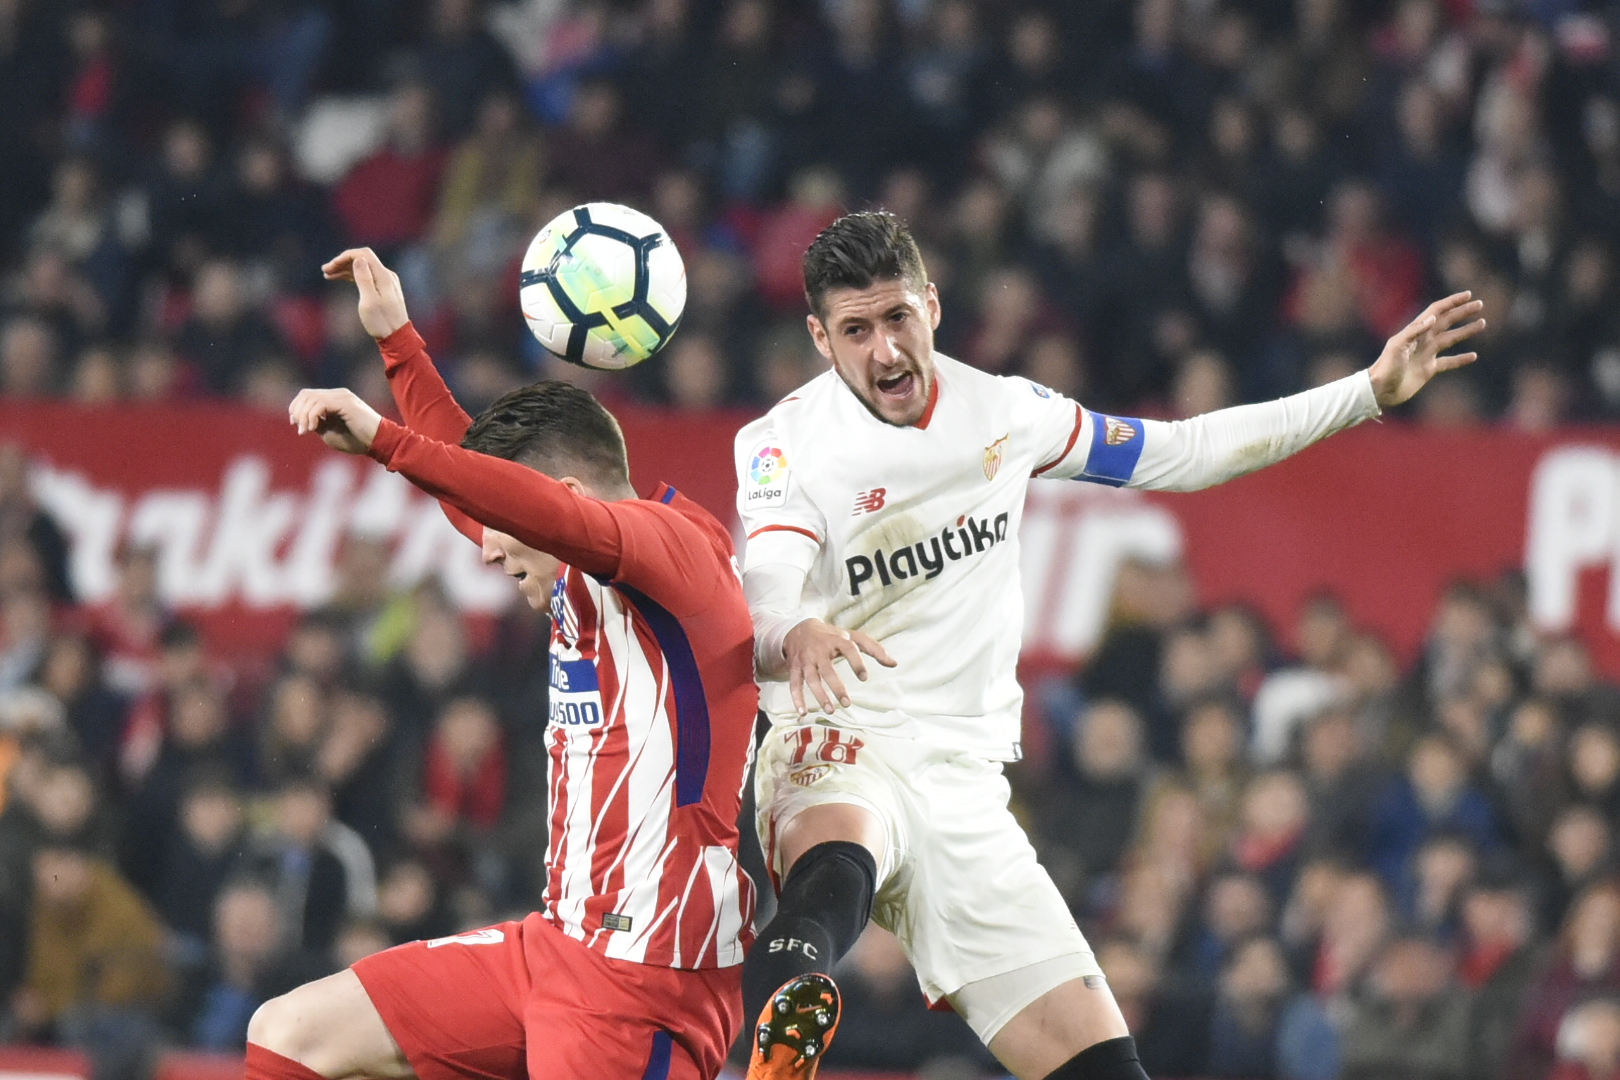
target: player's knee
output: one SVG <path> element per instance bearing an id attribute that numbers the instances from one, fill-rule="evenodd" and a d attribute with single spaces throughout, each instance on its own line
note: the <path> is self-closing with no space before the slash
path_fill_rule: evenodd
<path id="1" fill-rule="evenodd" d="M 296 1004 L 291 1000 L 298 991 L 291 992 L 266 1001 L 257 1008 L 250 1019 L 247 1031 L 247 1041 L 294 1060 L 299 1060 L 297 1041 L 299 1029 L 296 1019 L 298 1011 Z"/>
<path id="2" fill-rule="evenodd" d="M 1134 1039 L 1128 1035 L 1096 1043 L 1081 1052 L 1047 1075 L 1046 1080 L 1149 1080 L 1140 1063 Z"/>
<path id="3" fill-rule="evenodd" d="M 320 981 L 304 985 L 260 1005 L 248 1022 L 247 1041 L 296 1062 L 323 1076 L 333 1075 L 330 1060 L 340 1048 L 336 1044 L 342 1037 L 333 1022 L 336 1013 L 331 995 Z"/>

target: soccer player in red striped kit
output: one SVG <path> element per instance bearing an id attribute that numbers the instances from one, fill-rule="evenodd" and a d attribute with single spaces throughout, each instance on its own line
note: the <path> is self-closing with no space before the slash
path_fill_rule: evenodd
<path id="1" fill-rule="evenodd" d="M 737 859 L 739 809 L 757 707 L 751 624 L 727 532 L 715 518 L 665 484 L 641 499 L 631 487 L 622 435 L 610 414 L 584 390 L 548 381 L 508 393 L 473 422 L 456 404 L 409 323 L 398 279 L 369 249 L 346 251 L 324 267 L 327 277 L 356 281 L 361 320 L 380 345 L 406 427 L 387 421 L 348 390 L 304 390 L 289 408 L 293 425 L 344 452 L 368 455 L 440 500 L 453 523 L 513 579 L 530 606 L 552 612 L 549 748 L 550 837 L 545 908 L 524 919 L 384 951 L 263 1005 L 250 1023 L 246 1080 L 513 1080 L 570 1078 L 707 1080 L 717 1074 L 741 1023 L 740 966 L 752 934 L 753 888 Z"/>

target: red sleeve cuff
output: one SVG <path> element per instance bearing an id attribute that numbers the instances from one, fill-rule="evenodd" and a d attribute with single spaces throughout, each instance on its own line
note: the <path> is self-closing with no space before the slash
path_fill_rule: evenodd
<path id="1" fill-rule="evenodd" d="M 398 366 L 419 352 L 425 351 L 425 341 L 415 329 L 412 322 L 408 322 L 385 338 L 378 341 L 378 345 L 385 362 L 385 370 L 391 372 Z"/>
<path id="2" fill-rule="evenodd" d="M 389 466 L 392 459 L 407 431 L 405 427 L 383 416 L 380 421 L 378 430 L 369 449 L 369 456 L 385 466 Z"/>

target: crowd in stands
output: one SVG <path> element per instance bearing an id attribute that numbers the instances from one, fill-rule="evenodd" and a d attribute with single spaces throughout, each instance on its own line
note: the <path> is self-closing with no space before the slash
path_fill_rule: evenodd
<path id="1" fill-rule="evenodd" d="M 1427 297 L 1469 287 L 1487 304 L 1480 366 L 1439 380 L 1411 408 L 1421 423 L 1549 426 L 1620 417 L 1620 13 L 1581 0 L 824 0 L 101 0 L 9 0 L 0 19 L 0 400 L 173 401 L 223 395 L 279 412 L 299 386 L 345 384 L 387 402 L 350 287 L 324 284 L 318 265 L 347 244 L 371 244 L 403 275 L 413 315 L 470 410 L 536 376 L 586 378 L 603 399 L 696 408 L 767 405 L 822 369 L 804 332 L 799 253 L 841 209 L 881 204 L 910 220 L 946 304 L 940 347 L 986 370 L 1021 373 L 1101 407 L 1176 416 L 1295 390 L 1361 367 Z M 1199 613 L 1179 569 L 1130 565 L 1121 576 L 1110 632 L 1083 670 L 1031 686 L 1032 758 L 1015 768 L 1016 808 L 1094 945 L 1154 1076 L 1372 1080 L 1615 1080 L 1620 1062 L 1620 689 L 1597 678 L 1580 643 L 1531 634 L 1514 580 L 1458 585 L 1440 601 L 1421 658 L 1404 665 L 1324 595 L 1282 629 L 1237 606 Z M 546 624 L 526 611 L 470 622 L 431 587 L 392 593 L 364 539 L 347 542 L 336 601 L 305 616 L 266 666 L 228 668 L 158 595 L 151 550 L 122 551 L 111 600 L 75 603 L 62 528 L 30 500 L 22 454 L 0 451 L 0 1039 L 89 1047 L 105 1080 L 137 1077 L 159 1044 L 237 1050 L 258 1001 L 390 943 L 457 932 L 534 906 L 543 883 Z M 689 311 L 667 354 L 623 376 L 585 376 L 543 355 L 516 312 L 516 260 L 539 225 L 585 199 L 623 200 L 650 211 L 676 236 L 690 273 Z M 971 1075 L 995 1069 L 958 1019 L 926 1011 L 892 938 L 870 932 L 841 973 L 850 1006 L 829 1064 Z"/>
<path id="2" fill-rule="evenodd" d="M 1405 665 L 1326 594 L 1307 602 L 1293 627 L 1274 627 L 1238 604 L 1200 612 L 1184 568 L 1128 562 L 1119 573 L 1106 635 L 1080 670 L 1030 675 L 1025 760 L 1012 767 L 1015 809 L 1098 954 L 1152 1076 L 1311 1080 L 1615 1080 L 1620 1064 L 1620 687 L 1599 678 L 1581 642 L 1532 632 L 1520 578 L 1454 585 L 1440 598 L 1420 654 Z M 157 593 L 152 549 L 123 550 L 114 594 L 99 603 L 75 603 L 62 528 L 30 498 L 24 455 L 8 446 L 0 457 L 0 1039 L 86 1048 L 104 1080 L 138 1080 L 159 1046 L 239 1051 L 253 1010 L 268 997 L 394 943 L 453 934 L 535 908 L 544 883 L 546 620 L 521 606 L 496 619 L 464 617 L 430 583 L 402 593 L 383 582 L 384 553 L 359 535 L 345 541 L 335 600 L 302 616 L 269 667 L 227 666 Z M 827 1064 L 948 1076 L 996 1075 L 994 1064 L 958 1017 L 928 1010 L 895 939 L 873 927 L 839 970 L 847 1011 Z M 767 892 L 758 853 L 750 841 L 744 856 Z"/>
<path id="3" fill-rule="evenodd" d="M 354 362 L 366 345 L 343 291 L 323 284 L 318 265 L 345 245 L 371 244 L 402 272 L 417 322 L 474 405 L 516 382 L 560 370 L 525 333 L 516 310 L 516 265 L 528 238 L 558 211 L 591 198 L 626 201 L 650 211 L 676 236 L 691 275 L 685 328 L 659 363 L 594 385 L 607 396 L 695 407 L 771 403 L 819 369 L 802 329 L 799 253 L 842 208 L 884 205 L 910 220 L 946 302 L 940 346 L 980 368 L 1024 373 L 1105 408 L 1175 415 L 1288 392 L 1355 369 L 1428 297 L 1468 287 L 1486 302 L 1485 363 L 1424 395 L 1414 411 L 1442 425 L 1498 418 L 1527 429 L 1619 414 L 1620 109 L 1612 6 L 1589 0 L 1119 0 L 995 3 L 978 0 L 227 0 L 14 0 L 0 8 L 0 269 L 0 393 L 105 401 L 229 394 L 276 409 L 303 383 L 376 385 Z"/>

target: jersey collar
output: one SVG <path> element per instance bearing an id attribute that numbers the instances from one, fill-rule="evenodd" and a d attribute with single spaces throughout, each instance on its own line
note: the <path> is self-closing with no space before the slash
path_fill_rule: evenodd
<path id="1" fill-rule="evenodd" d="M 940 377 L 939 366 L 935 362 L 928 400 L 924 412 L 914 426 L 919 429 L 926 430 L 930 422 L 936 408 L 940 392 Z"/>

